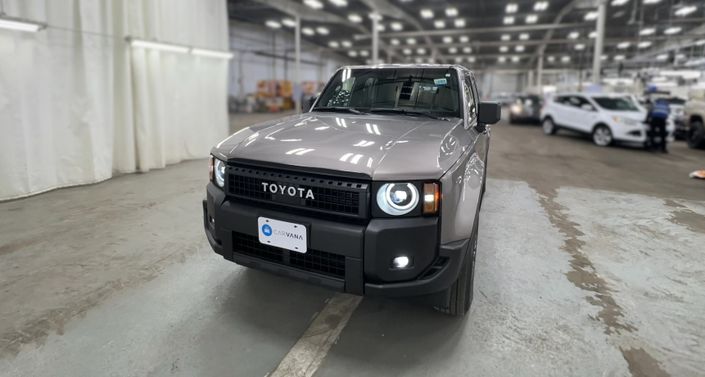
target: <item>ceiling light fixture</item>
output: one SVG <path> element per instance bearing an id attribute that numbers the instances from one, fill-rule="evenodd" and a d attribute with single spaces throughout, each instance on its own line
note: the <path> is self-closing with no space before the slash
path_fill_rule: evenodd
<path id="1" fill-rule="evenodd" d="M 681 27 L 670 27 L 665 30 L 664 29 L 664 34 L 671 35 L 679 33 L 683 30 L 682 29 Z"/>
<path id="2" fill-rule="evenodd" d="M 575 50 L 584 50 L 586 46 L 584 45 L 586 44 L 577 44 L 574 46 Z"/>
<path id="3" fill-rule="evenodd" d="M 459 18 L 454 20 L 454 26 L 457 28 L 462 28 L 466 26 L 466 22 L 465 19 L 461 18 Z"/>
<path id="4" fill-rule="evenodd" d="M 500 46 L 499 49 L 500 52 L 504 53 L 508 52 L 508 47 L 506 46 Z"/>
<path id="5" fill-rule="evenodd" d="M 7 17 L 0 15 L 0 28 L 18 31 L 31 32 L 37 32 L 42 29 L 46 28 L 46 24 L 36 22 L 17 18 Z"/>
<path id="6" fill-rule="evenodd" d="M 570 33 L 569 32 L 568 38 L 571 39 L 575 39 L 579 38 L 580 34 L 578 33 L 580 32 L 574 31 Z"/>
<path id="7" fill-rule="evenodd" d="M 448 47 L 448 52 L 451 54 L 457 54 L 458 50 L 457 47 L 450 47 L 449 49 Z"/>
<path id="8" fill-rule="evenodd" d="M 549 4 L 548 1 L 539 1 L 534 4 L 534 10 L 537 11 L 544 11 L 548 8 Z"/>
<path id="9" fill-rule="evenodd" d="M 191 52 L 194 55 L 208 57 L 226 59 L 228 60 L 233 58 L 234 54 L 228 51 L 221 51 L 205 49 L 193 48 L 192 47 Z"/>
<path id="10" fill-rule="evenodd" d="M 403 28 L 403 24 L 400 22 L 394 22 L 390 23 L 390 28 L 395 31 L 401 31 Z"/>
<path id="11" fill-rule="evenodd" d="M 620 6 L 624 5 L 630 1 L 628 0 L 612 0 L 611 5 L 614 6 Z"/>
<path id="12" fill-rule="evenodd" d="M 510 3 L 508 4 L 507 4 L 505 9 L 508 14 L 512 13 L 516 13 L 518 10 L 518 5 L 515 3 Z"/>
<path id="13" fill-rule="evenodd" d="M 595 33 L 597 32 L 593 31 L 589 33 L 588 37 L 591 39 L 595 39 L 597 34 Z"/>
<path id="14" fill-rule="evenodd" d="M 323 4 L 321 1 L 317 0 L 304 0 L 303 3 L 307 6 L 313 9 L 319 9 L 323 8 Z"/>
<path id="15" fill-rule="evenodd" d="M 423 48 L 418 48 L 416 51 L 418 55 L 422 55 L 426 54 L 426 50 Z"/>
<path id="16" fill-rule="evenodd" d="M 394 38 L 390 40 L 390 44 L 395 46 L 400 45 L 400 40 L 395 38 Z"/>
<path id="17" fill-rule="evenodd" d="M 334 48 L 339 48 L 340 45 L 339 42 L 335 41 L 330 41 L 328 44 L 329 47 Z"/>
<path id="18" fill-rule="evenodd" d="M 449 44 L 453 42 L 453 38 L 450 36 L 444 36 L 442 39 L 443 43 Z"/>
<path id="19" fill-rule="evenodd" d="M 512 62 L 516 63 L 520 61 L 520 57 L 518 56 L 513 56 L 512 58 Z"/>
<path id="20" fill-rule="evenodd" d="M 434 17 L 434 14 L 432 10 L 428 9 L 421 9 L 420 12 L 421 17 L 425 19 L 429 19 Z"/>
<path id="21" fill-rule="evenodd" d="M 618 44 L 617 47 L 619 49 L 626 49 L 630 47 L 631 43 L 626 41 Z"/>
<path id="22" fill-rule="evenodd" d="M 548 56 L 547 58 L 548 62 L 553 62 L 555 61 L 555 57 L 553 56 Z"/>
<path id="23" fill-rule="evenodd" d="M 152 41 L 138 39 L 134 39 L 130 37 L 125 38 L 130 45 L 130 46 L 136 48 L 144 48 L 163 51 L 181 53 L 189 53 L 190 48 L 186 46 L 178 45 L 167 43 Z"/>
<path id="24" fill-rule="evenodd" d="M 362 17 L 359 15 L 355 13 L 352 13 L 348 15 L 348 20 L 354 23 L 358 23 L 362 22 Z"/>
<path id="25" fill-rule="evenodd" d="M 434 23 L 434 27 L 438 29 L 441 29 L 446 27 L 445 21 L 443 20 L 435 20 Z"/>
<path id="26" fill-rule="evenodd" d="M 404 48 L 402 51 L 404 55 L 410 55 L 412 54 L 412 50 L 408 48 Z"/>
<path id="27" fill-rule="evenodd" d="M 511 36 L 508 34 L 503 34 L 500 39 L 502 40 L 500 41 L 509 41 L 511 40 Z"/>
<path id="28" fill-rule="evenodd" d="M 415 45 L 416 43 L 416 39 L 412 38 L 407 38 L 406 41 L 407 44 L 410 45 Z"/>
<path id="29" fill-rule="evenodd" d="M 348 51 L 348 55 L 351 57 L 357 57 L 358 55 L 357 51 L 353 50 L 349 50 L 351 51 Z"/>
<path id="30" fill-rule="evenodd" d="M 348 1 L 346 0 L 329 0 L 330 3 L 338 7 L 344 7 L 348 5 Z"/>
<path id="31" fill-rule="evenodd" d="M 473 63 L 475 63 L 476 59 L 475 57 L 468 57 L 468 62 Z"/>
<path id="32" fill-rule="evenodd" d="M 652 44 L 652 42 L 650 41 L 643 41 L 638 44 L 638 46 L 641 50 L 642 49 L 650 47 Z"/>
<path id="33" fill-rule="evenodd" d="M 348 48 L 352 47 L 352 42 L 347 40 L 343 40 L 342 42 L 341 40 L 341 45 L 346 48 Z"/>
<path id="34" fill-rule="evenodd" d="M 697 6 L 693 5 L 688 5 L 690 6 L 684 6 L 680 8 L 675 11 L 675 15 L 682 17 L 688 16 L 689 15 L 697 10 Z"/>
<path id="35" fill-rule="evenodd" d="M 640 31 L 639 34 L 643 36 L 653 35 L 656 31 L 656 29 L 654 28 L 645 28 Z"/>
<path id="36" fill-rule="evenodd" d="M 462 48 L 463 53 L 470 53 L 472 52 L 472 48 L 468 46 Z"/>
<path id="37" fill-rule="evenodd" d="M 656 59 L 660 61 L 664 61 L 668 59 L 669 57 L 669 55 L 667 54 L 661 54 L 657 56 L 656 55 Z"/>
<path id="38" fill-rule="evenodd" d="M 330 33 L 329 29 L 325 27 L 320 26 L 315 29 L 318 34 L 323 35 L 327 35 Z"/>
<path id="39" fill-rule="evenodd" d="M 616 61 L 621 61 L 625 60 L 626 57 L 623 55 L 617 55 L 612 58 Z"/>
<path id="40" fill-rule="evenodd" d="M 283 24 L 283 25 L 291 28 L 296 26 L 296 21 L 292 19 L 289 18 L 285 18 L 281 20 L 281 24 Z"/>
<path id="41" fill-rule="evenodd" d="M 365 57 L 369 56 L 369 52 L 366 50 L 361 50 L 359 53 L 359 54 L 361 57 Z"/>
<path id="42" fill-rule="evenodd" d="M 275 20 L 267 20 L 265 23 L 266 26 L 273 29 L 279 29 L 282 27 L 281 23 Z"/>
<path id="43" fill-rule="evenodd" d="M 462 43 L 468 43 L 469 41 L 469 37 L 465 35 L 459 37 L 459 42 Z"/>
<path id="44" fill-rule="evenodd" d="M 522 40 L 528 40 L 530 37 L 531 36 L 527 33 L 522 33 L 519 35 L 519 39 Z"/>
<path id="45" fill-rule="evenodd" d="M 647 5 L 652 4 L 656 4 L 661 2 L 661 0 L 644 0 L 643 3 Z"/>
<path id="46" fill-rule="evenodd" d="M 309 27 L 305 27 L 301 29 L 301 33 L 308 36 L 313 36 L 315 33 L 314 29 Z"/>
<path id="47" fill-rule="evenodd" d="M 538 16 L 534 14 L 529 14 L 531 15 L 527 15 L 525 20 L 527 24 L 535 24 L 538 20 Z"/>
<path id="48" fill-rule="evenodd" d="M 525 46 L 523 45 L 519 45 L 515 46 L 515 51 L 518 52 L 524 52 L 525 50 Z"/>
<path id="49" fill-rule="evenodd" d="M 505 63 L 506 61 L 506 57 L 502 56 L 498 57 L 498 62 L 501 63 Z"/>
<path id="50" fill-rule="evenodd" d="M 504 16 L 503 22 L 505 25 L 509 25 L 514 24 L 515 20 L 513 16 L 506 16 L 505 18 Z"/>
<path id="51" fill-rule="evenodd" d="M 455 17 L 458 15 L 458 11 L 457 8 L 453 7 L 448 7 L 450 8 L 446 8 L 445 12 L 447 17 Z"/>
<path id="52" fill-rule="evenodd" d="M 590 11 L 584 16 L 584 20 L 589 21 L 596 20 L 598 16 L 598 12 L 594 11 Z"/>
<path id="53" fill-rule="evenodd" d="M 566 63 L 570 62 L 571 60 L 570 56 L 564 56 L 561 58 L 561 62 Z"/>

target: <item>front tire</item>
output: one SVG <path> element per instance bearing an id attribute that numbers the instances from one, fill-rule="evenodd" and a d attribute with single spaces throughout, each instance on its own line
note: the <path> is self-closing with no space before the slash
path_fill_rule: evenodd
<path id="1" fill-rule="evenodd" d="M 613 136 L 611 131 L 608 126 L 603 125 L 599 125 L 594 128 L 592 135 L 593 142 L 598 146 L 602 147 L 606 147 L 612 144 L 613 140 Z"/>
<path id="2" fill-rule="evenodd" d="M 689 148 L 697 149 L 701 149 L 705 148 L 705 127 L 702 121 L 692 121 L 690 124 L 690 128 L 687 139 Z"/>
<path id="3" fill-rule="evenodd" d="M 435 307 L 438 311 L 452 316 L 461 317 L 465 315 L 470 309 L 473 297 L 474 277 L 475 259 L 477 248 L 477 241 L 479 216 L 476 216 L 474 229 L 468 250 L 463 262 L 460 273 L 457 280 L 442 294 L 443 300 L 441 304 Z"/>
<path id="4" fill-rule="evenodd" d="M 557 128 L 555 124 L 551 118 L 545 118 L 543 121 L 542 126 L 543 130 L 546 135 L 553 135 L 557 132 Z"/>

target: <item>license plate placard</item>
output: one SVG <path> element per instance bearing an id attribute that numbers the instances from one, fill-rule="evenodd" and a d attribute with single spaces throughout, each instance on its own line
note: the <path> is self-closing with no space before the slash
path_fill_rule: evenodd
<path id="1" fill-rule="evenodd" d="M 258 217 L 258 236 L 259 242 L 263 244 L 282 248 L 296 252 L 303 253 L 307 253 L 307 230 L 304 225 L 282 221 L 264 217 Z"/>

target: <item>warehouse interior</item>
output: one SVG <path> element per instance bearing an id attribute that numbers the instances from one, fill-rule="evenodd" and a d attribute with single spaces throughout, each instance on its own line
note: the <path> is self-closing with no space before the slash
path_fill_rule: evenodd
<path id="1" fill-rule="evenodd" d="M 705 92 L 705 3 L 698 0 L 263 0 L 0 0 L 0 376 L 557 376 L 705 376 Z M 374 176 L 407 177 L 422 166 L 456 167 L 448 155 L 479 156 L 479 147 L 487 153 L 457 177 L 457 185 L 483 185 L 471 216 L 475 246 L 467 312 L 452 317 L 418 297 L 379 297 L 359 278 L 365 292 L 349 291 L 351 259 L 344 259 L 347 270 L 339 280 L 290 261 L 245 264 L 218 251 L 210 232 L 216 225 L 211 192 L 221 190 L 226 209 L 239 203 L 227 183 L 217 186 L 220 158 L 229 173 L 246 158 L 299 169 L 289 161 L 306 161 L 316 177 L 333 174 L 371 186 L 392 182 Z M 466 74 L 460 99 L 476 97 L 477 124 L 463 128 L 471 115 L 423 114 L 407 110 L 324 106 L 326 94 L 353 74 L 416 71 Z M 441 247 L 447 224 L 446 213 L 467 211 L 470 192 L 439 192 L 439 178 L 432 193 Z M 449 73 L 419 89 L 442 93 L 454 82 Z M 369 204 L 370 216 L 351 225 L 372 229 L 380 204 Z M 493 104 L 502 109 L 500 122 L 479 124 Z M 331 237 L 315 243 L 347 250 L 346 238 Z M 483 145 L 454 136 L 466 131 L 487 140 Z M 232 153 L 241 148 L 240 160 L 218 154 L 232 144 Z M 412 194 L 428 201 L 427 182 Z M 390 271 L 415 262 L 404 256 L 404 265 L 394 257 Z M 275 214 L 274 203 L 251 209 Z M 373 149 L 383 156 L 376 161 L 361 152 Z M 432 267 L 402 284 L 423 280 Z M 303 226 L 316 238 L 315 219 Z M 278 127 L 290 138 L 263 132 Z M 370 187 L 366 199 L 382 201 Z M 408 241 L 397 235 L 388 248 Z M 335 139 L 317 136 L 335 129 Z M 455 209 L 450 194 L 462 196 Z M 288 145 L 278 155 L 273 145 Z"/>

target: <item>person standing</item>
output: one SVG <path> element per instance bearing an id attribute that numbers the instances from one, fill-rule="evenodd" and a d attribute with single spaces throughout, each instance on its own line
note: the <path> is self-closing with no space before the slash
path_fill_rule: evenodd
<path id="1" fill-rule="evenodd" d="M 667 122 L 670 112 L 669 103 L 663 99 L 657 99 L 650 108 L 647 116 L 646 123 L 650 124 L 649 141 L 650 147 L 655 150 L 659 150 L 663 153 L 668 153 L 667 146 Z M 658 142 L 655 140 L 658 138 Z"/>

